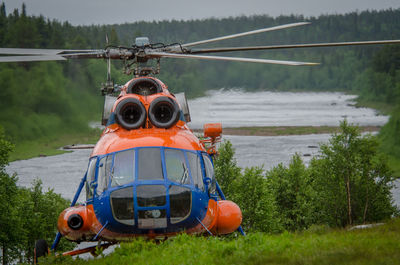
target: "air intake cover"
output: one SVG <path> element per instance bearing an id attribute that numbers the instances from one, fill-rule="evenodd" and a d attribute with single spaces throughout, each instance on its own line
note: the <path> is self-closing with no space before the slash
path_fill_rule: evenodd
<path id="1" fill-rule="evenodd" d="M 117 122 L 124 128 L 128 130 L 136 129 L 143 125 L 146 119 L 146 110 L 142 103 L 138 99 L 134 98 L 127 98 L 119 102 L 115 110 L 116 118 Z"/>
<path id="2" fill-rule="evenodd" d="M 162 96 L 164 97 L 159 97 L 152 101 L 149 108 L 149 119 L 153 125 L 159 128 L 170 128 L 178 121 L 179 117 L 180 110 L 178 104 L 172 99 L 168 97 Z"/>

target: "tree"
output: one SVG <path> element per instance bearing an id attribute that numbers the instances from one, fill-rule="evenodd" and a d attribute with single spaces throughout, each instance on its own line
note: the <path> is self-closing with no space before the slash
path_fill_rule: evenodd
<path id="1" fill-rule="evenodd" d="M 316 207 L 320 215 L 319 220 L 325 223 L 336 226 L 343 226 L 366 222 L 376 221 L 388 218 L 394 213 L 395 209 L 391 204 L 392 196 L 390 191 L 392 187 L 394 178 L 387 164 L 387 160 L 378 151 L 378 142 L 376 137 L 369 135 L 361 136 L 358 127 L 350 126 L 345 119 L 341 124 L 341 132 L 333 135 L 328 144 L 321 145 L 321 154 L 319 158 L 311 160 L 310 169 L 310 175 L 312 180 L 312 184 L 319 202 Z"/>
<path id="2" fill-rule="evenodd" d="M 7 264 L 18 256 L 18 251 L 14 245 L 18 245 L 21 239 L 24 236 L 22 232 L 22 221 L 18 214 L 19 213 L 18 204 L 19 206 L 18 189 L 16 184 L 17 180 L 16 175 L 10 176 L 5 172 L 5 167 L 8 163 L 8 156 L 12 149 L 12 144 L 6 140 L 2 127 L 0 127 L 0 214 L 0 247 L 2 251 L 1 259 L 3 264 Z"/>
<path id="3" fill-rule="evenodd" d="M 225 141 L 220 147 L 218 151 L 219 154 L 214 162 L 216 178 L 227 198 L 238 204 L 242 212 L 243 218 L 242 225 L 245 231 L 250 231 L 277 232 L 281 231 L 282 227 L 279 221 L 274 198 L 268 189 L 266 180 L 263 175 L 263 169 L 258 167 L 246 168 L 243 173 L 236 163 L 234 156 L 234 150 L 230 141 Z"/>
<path id="4" fill-rule="evenodd" d="M 230 198 L 232 193 L 234 192 L 233 187 L 234 182 L 240 178 L 241 174 L 241 168 L 237 166 L 236 161 L 234 157 L 235 152 L 230 141 L 225 141 L 220 147 L 218 151 L 218 155 L 214 161 L 215 172 L 215 176 L 218 182 L 226 197 Z"/>
<path id="5" fill-rule="evenodd" d="M 309 183 L 309 179 L 307 170 L 299 154 L 295 154 L 292 158 L 287 168 L 281 164 L 275 167 L 266 173 L 266 178 L 268 185 L 268 190 L 274 197 L 281 222 L 285 229 L 293 231 L 307 228 L 314 223 L 314 206 L 312 203 L 313 191 Z"/>
<path id="6" fill-rule="evenodd" d="M 19 193 L 22 203 L 20 215 L 23 221 L 24 232 L 25 236 L 21 248 L 24 254 L 23 261 L 30 263 L 33 261 L 33 247 L 37 239 L 44 239 L 50 244 L 58 231 L 56 226 L 58 217 L 63 210 L 69 206 L 70 202 L 59 195 L 50 190 L 46 192 L 42 192 L 42 182 L 39 180 L 35 180 L 30 189 L 20 188 Z M 75 245 L 75 243 L 63 240 L 57 249 L 61 251 L 72 249 Z"/>
<path id="7" fill-rule="evenodd" d="M 34 244 L 37 239 L 46 239 L 49 243 L 53 239 L 57 231 L 56 227 L 58 216 L 62 210 L 68 207 L 70 202 L 59 195 L 50 190 L 45 193 L 43 192 L 40 180 L 35 181 L 30 189 L 18 187 L 16 175 L 9 176 L 5 171 L 5 165 L 8 164 L 8 156 L 14 146 L 5 139 L 5 134 L 0 126 L 0 228 L 0 248 L 2 252 L 1 258 L 2 264 L 8 264 L 16 261 L 29 263 L 32 261 Z M 76 244 L 66 241 L 62 241 L 59 248 L 61 250 L 71 249 Z"/>
<path id="8" fill-rule="evenodd" d="M 232 192 L 232 199 L 238 204 L 241 209 L 243 217 L 242 225 L 245 231 L 259 231 L 271 233 L 281 232 L 282 226 L 279 217 L 276 203 L 273 196 L 268 188 L 266 180 L 263 174 L 263 169 L 258 167 L 253 167 L 251 168 L 246 168 L 244 174 L 234 182 L 234 192 Z"/>

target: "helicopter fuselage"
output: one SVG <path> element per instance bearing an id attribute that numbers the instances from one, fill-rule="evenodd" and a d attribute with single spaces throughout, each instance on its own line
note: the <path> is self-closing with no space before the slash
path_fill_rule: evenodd
<path id="1" fill-rule="evenodd" d="M 163 105 L 161 98 L 167 103 L 175 98 L 158 79 L 146 77 L 132 80 L 125 85 L 115 104 L 107 126 L 91 154 L 85 180 L 86 192 L 86 204 L 68 208 L 61 213 L 58 222 L 58 228 L 61 234 L 71 241 L 92 241 L 96 240 L 115 241 L 129 240 L 138 236 L 161 239 L 169 237 L 181 232 L 194 233 L 226 234 L 235 231 L 240 225 L 242 216 L 239 207 L 232 202 L 221 199 L 216 189 L 217 183 L 214 176 L 213 163 L 203 144 L 192 132 L 187 125 L 180 107 L 177 103 L 179 117 L 175 118 L 172 109 L 168 109 L 169 104 Z M 131 105 L 137 101 L 144 106 L 145 112 Z M 138 128 L 126 129 L 130 124 L 135 124 Z M 118 107 L 119 104 L 128 104 L 130 108 Z M 175 120 L 172 125 L 163 126 L 171 120 Z M 160 105 L 152 108 L 153 101 Z M 160 86 L 156 90 L 151 84 Z M 141 94 L 128 93 L 128 91 L 137 92 Z M 147 86 L 140 87 L 141 82 Z M 146 119 L 140 121 L 144 114 Z M 136 83 L 136 89 L 131 83 Z M 123 121 L 130 123 L 125 125 Z"/>

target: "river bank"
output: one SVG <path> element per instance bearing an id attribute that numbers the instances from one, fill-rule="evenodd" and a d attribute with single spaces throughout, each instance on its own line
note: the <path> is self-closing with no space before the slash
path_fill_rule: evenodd
<path id="1" fill-rule="evenodd" d="M 233 127 L 223 128 L 223 135 L 246 136 L 282 136 L 297 135 L 320 134 L 332 134 L 340 131 L 340 126 L 263 126 L 265 127 L 259 126 L 261 127 L 239 127 L 235 128 Z M 378 132 L 381 127 L 379 126 L 360 126 L 360 132 Z M 194 132 L 202 133 L 202 130 L 198 129 Z"/>
<path id="2" fill-rule="evenodd" d="M 71 144 L 95 144 L 99 138 L 101 134 L 101 129 L 89 129 L 82 132 L 78 132 L 59 135 L 54 136 L 50 137 L 45 137 L 38 139 L 23 141 L 15 143 L 15 147 L 13 151 L 10 155 L 10 162 L 18 160 L 23 160 L 32 158 L 37 157 L 42 157 L 56 155 L 65 153 L 70 151 L 61 149 L 63 146 Z"/>
<path id="3" fill-rule="evenodd" d="M 62 154 L 70 151 L 61 148 L 64 146 L 69 145 L 78 145 L 95 144 L 101 135 L 101 129 L 92 129 L 85 132 L 80 132 L 73 134 L 67 134 L 55 137 L 38 139 L 31 141 L 26 141 L 15 144 L 15 149 L 10 156 L 10 161 L 22 160 L 37 157 L 41 157 Z M 297 135 L 320 134 L 332 134 L 339 131 L 339 126 L 266 126 L 264 127 L 253 127 L 223 128 L 223 135 L 242 136 L 282 136 Z M 378 132 L 381 127 L 379 126 L 359 126 L 361 132 Z M 203 130 L 199 129 L 195 129 L 194 132 L 202 134 Z"/>

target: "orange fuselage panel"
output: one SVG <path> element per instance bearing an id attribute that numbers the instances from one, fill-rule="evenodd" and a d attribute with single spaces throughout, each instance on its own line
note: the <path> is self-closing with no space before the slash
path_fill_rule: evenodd
<path id="1" fill-rule="evenodd" d="M 139 147 L 153 147 L 157 146 L 199 151 L 206 151 L 199 140 L 184 123 L 180 125 L 180 121 L 174 128 L 167 129 L 152 128 L 146 129 L 126 130 L 115 124 L 105 129 L 102 136 L 96 145 L 91 155 L 92 156 L 103 155 L 114 152 Z"/>

